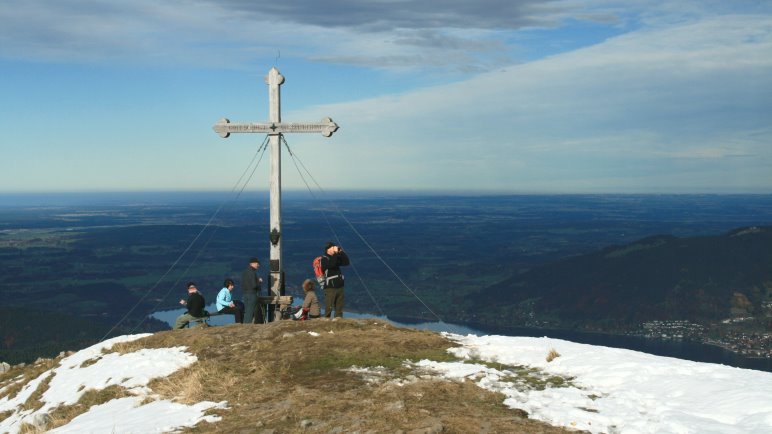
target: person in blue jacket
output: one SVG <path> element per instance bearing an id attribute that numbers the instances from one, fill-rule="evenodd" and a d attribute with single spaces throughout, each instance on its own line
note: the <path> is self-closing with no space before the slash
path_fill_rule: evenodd
<path id="1" fill-rule="evenodd" d="M 244 304 L 240 301 L 232 299 L 232 293 L 235 288 L 234 280 L 227 278 L 224 282 L 224 286 L 217 295 L 216 302 L 216 309 L 221 314 L 233 314 L 236 323 L 243 323 L 244 311 Z"/>

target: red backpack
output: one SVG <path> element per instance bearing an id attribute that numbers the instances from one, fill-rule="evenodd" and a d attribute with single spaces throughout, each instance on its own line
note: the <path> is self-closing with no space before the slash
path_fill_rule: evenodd
<path id="1" fill-rule="evenodd" d="M 324 271 L 322 270 L 321 263 L 322 256 L 317 256 L 313 261 L 313 268 L 316 279 L 319 284 L 321 289 L 324 289 L 326 281 L 325 276 L 326 278 Z"/>

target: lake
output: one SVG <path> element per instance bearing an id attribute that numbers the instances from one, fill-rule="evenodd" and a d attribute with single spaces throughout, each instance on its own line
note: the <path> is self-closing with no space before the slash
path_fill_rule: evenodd
<path id="1" fill-rule="evenodd" d="M 714 363 L 741 368 L 772 372 L 772 359 L 762 358 L 749 358 L 716 346 L 685 340 L 671 340 L 655 339 L 633 336 L 550 329 L 524 328 L 484 328 L 478 329 L 464 325 L 440 322 L 403 323 L 391 320 L 386 316 L 363 313 L 345 312 L 346 318 L 366 319 L 370 318 L 388 321 L 396 326 L 466 335 L 470 334 L 479 336 L 486 335 L 520 336 L 535 337 L 546 337 L 593 345 L 627 349 L 660 356 L 670 357 L 706 363 Z M 176 318 L 185 312 L 184 308 L 152 313 L 150 317 L 163 321 L 173 327 Z M 210 325 L 225 325 L 234 323 L 233 315 L 222 315 L 210 318 Z M 211 312 L 215 311 L 214 303 L 205 308 Z"/>
<path id="2" fill-rule="evenodd" d="M 448 332 L 463 335 L 471 334 L 478 335 L 483 335 L 485 333 L 466 326 L 441 322 L 425 322 L 413 324 L 409 324 L 392 321 L 388 317 L 364 313 L 345 312 L 345 318 L 365 319 L 370 318 L 388 321 L 398 327 L 409 327 L 417 329 L 428 330 L 440 332 Z M 174 326 L 176 318 L 187 310 L 185 308 L 155 312 L 148 316 L 166 322 L 170 327 Z M 233 315 L 221 315 L 210 318 L 209 324 L 214 326 L 221 325 L 225 325 L 234 323 Z M 206 307 L 207 312 L 215 312 L 215 305 L 211 304 Z"/>

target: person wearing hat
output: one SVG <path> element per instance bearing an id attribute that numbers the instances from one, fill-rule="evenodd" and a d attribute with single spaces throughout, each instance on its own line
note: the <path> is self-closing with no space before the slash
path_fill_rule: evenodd
<path id="1" fill-rule="evenodd" d="M 344 277 L 340 269 L 341 266 L 347 266 L 350 262 L 348 256 L 338 245 L 333 242 L 328 242 L 325 246 L 325 252 L 321 259 L 321 267 L 325 277 L 324 294 L 325 292 L 325 317 L 330 319 L 334 308 L 336 318 L 340 318 L 343 316 L 344 302 Z"/>
<path id="2" fill-rule="evenodd" d="M 190 321 L 201 318 L 207 315 L 206 311 L 204 310 L 205 304 L 205 299 L 198 291 L 195 284 L 189 281 L 187 290 L 189 295 L 187 301 L 182 299 L 178 302 L 187 307 L 187 312 L 179 316 L 176 320 L 174 329 L 181 329 L 188 325 Z"/>
<path id="3" fill-rule="evenodd" d="M 242 278 L 241 282 L 243 294 L 244 312 L 243 322 L 246 324 L 255 323 L 263 323 L 263 318 L 262 309 L 258 304 L 258 297 L 261 290 L 262 279 L 258 277 L 257 270 L 260 265 L 258 258 L 252 257 L 249 261 L 248 265 L 242 273 Z"/>

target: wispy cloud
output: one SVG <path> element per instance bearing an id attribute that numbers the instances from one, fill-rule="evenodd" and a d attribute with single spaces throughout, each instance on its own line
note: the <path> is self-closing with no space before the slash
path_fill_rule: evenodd
<path id="1" fill-rule="evenodd" d="M 171 64 L 181 62 L 203 65 L 216 63 L 218 59 L 237 64 L 255 53 L 275 52 L 276 47 L 291 47 L 292 55 L 317 61 L 350 64 L 383 69 L 432 68 L 475 71 L 512 62 L 512 44 L 507 42 L 509 32 L 526 28 L 557 27 L 566 19 L 606 21 L 617 19 L 613 13 L 593 12 L 575 2 L 531 0 L 523 1 L 485 0 L 478 2 L 451 0 L 439 5 L 431 2 L 379 0 L 363 2 L 350 0 L 341 0 L 323 3 L 293 0 L 281 2 L 232 0 L 212 1 L 171 0 L 163 2 L 140 0 L 125 3 L 94 0 L 29 1 L 6 0 L 0 8 L 0 57 L 51 61 L 115 62 Z"/>
<path id="2" fill-rule="evenodd" d="M 688 182 L 692 185 L 709 185 L 719 173 L 745 170 L 767 183 L 772 179 L 768 169 L 772 163 L 769 126 L 772 119 L 772 18 L 742 15 L 708 19 L 679 26 L 633 32 L 585 49 L 483 74 L 462 82 L 430 88 L 402 95 L 312 109 L 345 119 L 348 125 L 340 137 L 360 159 L 377 152 L 384 167 L 382 176 L 399 171 L 409 161 L 433 162 L 443 158 L 444 163 L 418 171 L 414 176 L 421 185 L 451 183 L 460 188 L 476 181 L 459 179 L 455 174 L 484 161 L 488 169 L 471 173 L 486 173 L 485 186 L 491 177 L 500 188 L 517 186 L 535 179 L 592 179 L 591 172 L 618 171 L 621 179 L 658 183 L 664 172 L 684 170 L 684 161 L 691 160 L 690 170 L 700 172 Z M 449 156 L 456 156 L 457 164 L 448 164 Z M 614 184 L 623 188 L 623 180 Z"/>

